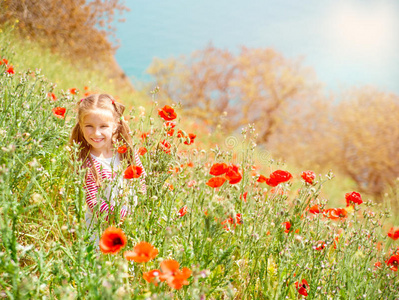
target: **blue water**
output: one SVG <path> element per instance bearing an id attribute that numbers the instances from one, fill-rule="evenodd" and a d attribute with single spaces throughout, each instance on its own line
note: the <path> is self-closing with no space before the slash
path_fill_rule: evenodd
<path id="1" fill-rule="evenodd" d="M 303 65 L 311 67 L 315 70 L 319 80 L 325 84 L 326 89 L 337 91 L 342 88 L 370 84 L 384 90 L 399 93 L 399 43 L 397 37 L 388 37 L 394 41 L 377 53 L 365 49 L 356 51 L 356 40 L 353 41 L 354 50 L 347 44 L 341 49 L 336 41 L 332 48 L 330 33 L 326 26 L 335 26 L 326 22 L 339 1 L 323 1 L 309 0 L 305 1 L 281 0 L 203 0 L 199 1 L 179 0 L 129 0 L 124 3 L 132 10 L 123 16 L 127 22 L 117 24 L 117 36 L 121 45 L 116 54 L 117 61 L 135 84 L 153 79 L 145 72 L 154 57 L 167 58 L 172 56 L 187 55 L 196 50 L 201 49 L 211 42 L 217 47 L 226 48 L 233 52 L 238 52 L 241 45 L 248 47 L 271 47 L 288 58 L 303 58 Z M 354 7 L 359 10 L 368 8 L 371 12 L 378 5 L 390 5 L 388 11 L 396 10 L 396 19 L 399 20 L 399 1 L 345 0 L 353 3 Z M 346 34 L 344 29 L 342 35 Z"/>

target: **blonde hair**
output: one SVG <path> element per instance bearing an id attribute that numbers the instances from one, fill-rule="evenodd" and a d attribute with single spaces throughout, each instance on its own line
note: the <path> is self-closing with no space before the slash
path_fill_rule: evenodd
<path id="1" fill-rule="evenodd" d="M 120 154 L 122 160 L 127 159 L 129 164 L 133 163 L 134 159 L 133 158 L 134 156 L 131 137 L 129 133 L 130 131 L 128 124 L 124 121 L 122 116 L 125 109 L 124 105 L 116 102 L 111 95 L 105 94 L 94 94 L 82 99 L 78 103 L 77 122 L 75 126 L 73 127 L 69 141 L 69 145 L 71 146 L 75 143 L 79 145 L 78 160 L 82 162 L 82 168 L 88 168 L 90 163 L 90 171 L 94 177 L 97 186 L 101 186 L 101 177 L 94 165 L 93 158 L 89 155 L 90 153 L 91 145 L 85 140 L 81 127 L 84 117 L 95 109 L 103 109 L 110 110 L 112 113 L 117 127 L 113 135 L 112 139 L 118 142 L 125 143 L 128 149 L 125 153 Z"/>

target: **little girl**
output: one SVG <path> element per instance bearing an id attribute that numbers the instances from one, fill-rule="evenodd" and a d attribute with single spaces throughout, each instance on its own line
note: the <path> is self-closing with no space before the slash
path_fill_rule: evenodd
<path id="1" fill-rule="evenodd" d="M 107 221 L 110 215 L 111 217 L 116 207 L 120 209 L 120 219 L 123 220 L 131 208 L 130 205 L 121 203 L 133 198 L 133 202 L 137 202 L 134 190 L 132 190 L 128 183 L 121 175 L 121 168 L 130 165 L 135 165 L 139 166 L 144 170 L 140 180 L 142 193 L 146 192 L 145 178 L 146 174 L 139 158 L 138 152 L 133 152 L 129 127 L 122 117 L 125 108 L 122 104 L 118 103 L 109 94 L 94 94 L 80 100 L 78 104 L 77 122 L 72 131 L 70 139 L 70 145 L 79 144 L 78 160 L 82 162 L 82 168 L 87 169 L 85 180 L 86 202 L 89 207 L 86 213 L 86 222 L 88 226 L 97 223 L 94 214 L 98 217 L 104 214 Z M 126 145 L 127 151 L 123 153 L 117 153 L 117 145 Z M 128 164 L 121 164 L 124 160 Z"/>

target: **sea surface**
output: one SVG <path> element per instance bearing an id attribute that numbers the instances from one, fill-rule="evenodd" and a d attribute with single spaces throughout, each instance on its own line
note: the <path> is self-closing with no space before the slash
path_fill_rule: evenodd
<path id="1" fill-rule="evenodd" d="M 120 46 L 116 54 L 117 61 L 135 85 L 153 80 L 145 71 L 155 57 L 162 58 L 187 56 L 194 51 L 205 47 L 210 43 L 217 47 L 226 48 L 233 52 L 238 52 L 240 46 L 259 48 L 272 48 L 281 53 L 287 58 L 302 58 L 304 65 L 314 69 L 320 81 L 324 83 L 327 90 L 337 91 L 354 86 L 373 85 L 380 89 L 399 93 L 399 36 L 396 31 L 399 26 L 399 1 L 375 0 L 318 1 L 314 0 L 301 1 L 285 0 L 203 0 L 199 1 L 179 0 L 129 0 L 124 3 L 132 10 L 122 16 L 127 20 L 118 24 L 116 33 Z"/>

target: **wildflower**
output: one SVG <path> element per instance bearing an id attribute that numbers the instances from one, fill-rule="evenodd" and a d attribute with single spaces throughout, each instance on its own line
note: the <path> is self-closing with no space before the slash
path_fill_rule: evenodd
<path id="1" fill-rule="evenodd" d="M 241 201 L 243 199 L 245 203 L 247 199 L 247 196 L 248 192 L 244 192 L 246 193 L 241 194 L 239 198 Z"/>
<path id="2" fill-rule="evenodd" d="M 289 181 L 291 178 L 292 180 L 292 176 L 289 172 L 281 170 L 277 170 L 272 173 L 271 173 L 269 178 L 266 179 L 266 184 L 270 186 L 274 187 L 281 183 Z"/>
<path id="3" fill-rule="evenodd" d="M 178 262 L 174 260 L 166 260 L 160 263 L 160 265 L 162 273 L 158 276 L 161 281 L 166 281 L 170 287 L 171 287 L 178 290 L 182 288 L 184 284 L 185 285 L 187 285 L 190 283 L 186 280 L 191 276 L 191 270 L 187 268 L 183 267 L 181 271 L 179 268 L 180 266 Z"/>
<path id="4" fill-rule="evenodd" d="M 187 182 L 187 186 L 190 187 L 192 187 L 196 185 L 198 183 L 194 180 L 191 180 Z"/>
<path id="5" fill-rule="evenodd" d="M 118 147 L 117 152 L 122 154 L 123 153 L 124 153 L 128 150 L 126 145 L 121 145 L 123 146 Z"/>
<path id="6" fill-rule="evenodd" d="M 158 284 L 158 283 L 155 279 L 161 274 L 160 270 L 156 269 L 148 272 L 143 273 L 143 279 L 149 283 L 153 283 L 156 287 Z"/>
<path id="7" fill-rule="evenodd" d="M 321 241 L 319 241 L 316 243 L 315 250 L 321 251 L 322 250 L 327 246 L 325 242 Z"/>
<path id="8" fill-rule="evenodd" d="M 375 269 L 379 269 L 382 268 L 382 263 L 380 262 L 376 262 L 374 265 Z"/>
<path id="9" fill-rule="evenodd" d="M 190 145 L 195 141 L 193 140 L 197 137 L 195 136 L 197 135 L 190 133 L 188 134 L 188 138 L 191 140 L 187 141 L 187 139 L 184 143 L 184 144 L 189 145 Z"/>
<path id="10" fill-rule="evenodd" d="M 399 229 L 395 229 L 393 226 L 389 231 L 388 234 L 388 236 L 394 240 L 395 240 L 399 239 Z"/>
<path id="11" fill-rule="evenodd" d="M 177 115 L 172 107 L 165 105 L 163 108 L 158 110 L 158 112 L 159 116 L 163 118 L 164 120 L 169 121 L 176 119 Z"/>
<path id="12" fill-rule="evenodd" d="M 257 182 L 264 183 L 266 183 L 268 178 L 263 175 L 259 175 L 259 179 L 258 177 Z"/>
<path id="13" fill-rule="evenodd" d="M 226 179 L 228 180 L 230 184 L 235 184 L 241 181 L 242 177 L 238 170 L 238 166 L 232 164 L 228 169 L 225 175 Z"/>
<path id="14" fill-rule="evenodd" d="M 330 219 L 335 220 L 341 219 L 341 220 L 347 217 L 347 211 L 343 208 L 330 208 L 332 209 L 327 209 L 323 211 L 323 215 Z"/>
<path id="15" fill-rule="evenodd" d="M 319 204 L 318 206 L 317 204 L 309 208 L 309 212 L 313 214 L 317 214 L 321 212 L 320 209 Z"/>
<path id="16" fill-rule="evenodd" d="M 0 64 L 1 66 L 4 62 L 5 65 L 8 65 L 8 60 L 4 58 L 1 60 L 0 59 Z"/>
<path id="17" fill-rule="evenodd" d="M 70 94 L 75 94 L 73 95 L 77 94 L 77 89 L 75 88 L 71 88 L 68 90 Z"/>
<path id="18" fill-rule="evenodd" d="M 13 66 L 11 65 L 9 66 L 8 67 L 6 71 L 8 74 L 15 74 L 15 71 Z"/>
<path id="19" fill-rule="evenodd" d="M 360 194 L 356 192 L 351 192 L 353 193 L 347 193 L 346 192 L 345 197 L 347 203 L 347 207 L 348 206 L 356 204 L 360 204 L 359 205 L 363 203 L 362 199 Z"/>
<path id="20" fill-rule="evenodd" d="M 291 224 L 288 220 L 287 222 L 283 222 L 282 224 L 284 228 L 285 227 L 284 233 L 285 231 L 285 233 L 289 233 L 289 232 L 291 228 Z"/>
<path id="21" fill-rule="evenodd" d="M 158 250 L 151 244 L 143 241 L 139 243 L 133 248 L 133 251 L 128 251 L 124 252 L 124 256 L 128 261 L 132 260 L 138 263 L 147 262 L 155 258 L 158 254 Z"/>
<path id="22" fill-rule="evenodd" d="M 213 164 L 210 170 L 210 174 L 216 176 L 218 176 L 226 173 L 228 169 L 228 166 L 224 163 L 217 163 Z"/>
<path id="23" fill-rule="evenodd" d="M 138 154 L 142 156 L 143 155 L 147 153 L 147 149 L 144 147 L 140 147 L 138 151 Z"/>
<path id="24" fill-rule="evenodd" d="M 105 254 L 114 254 L 118 253 L 121 249 L 125 247 L 127 242 L 127 239 L 122 229 L 113 227 L 109 227 L 103 233 L 99 243 L 100 250 Z"/>
<path id="25" fill-rule="evenodd" d="M 214 177 L 210 179 L 209 179 L 207 183 L 206 181 L 206 185 L 211 186 L 209 187 L 217 188 L 223 185 L 226 180 L 225 178 L 221 177 Z"/>
<path id="26" fill-rule="evenodd" d="M 57 118 L 64 119 L 66 110 L 66 108 L 61 107 L 57 107 L 52 109 L 53 113 Z"/>
<path id="27" fill-rule="evenodd" d="M 171 121 L 167 121 L 163 124 L 166 128 L 173 129 L 176 125 L 176 123 Z"/>
<path id="28" fill-rule="evenodd" d="M 174 129 L 169 129 L 171 130 L 167 131 L 167 135 L 169 136 L 173 136 L 174 132 Z"/>
<path id="29" fill-rule="evenodd" d="M 182 217 L 187 213 L 187 207 L 186 205 L 181 208 L 180 209 L 178 212 L 178 214 L 181 218 Z"/>
<path id="30" fill-rule="evenodd" d="M 54 101 L 58 100 L 57 99 L 56 95 L 54 93 L 50 93 L 50 92 L 46 95 Z"/>
<path id="31" fill-rule="evenodd" d="M 142 167 L 133 165 L 129 165 L 131 166 L 128 166 L 124 173 L 124 178 L 127 179 L 138 178 L 142 175 L 143 171 Z"/>
<path id="32" fill-rule="evenodd" d="M 243 224 L 242 219 L 241 213 L 240 215 L 239 213 L 237 214 L 236 215 L 234 220 L 233 217 L 230 217 L 221 222 L 222 226 L 223 224 L 224 226 L 223 228 L 227 231 L 231 230 L 230 229 L 228 224 L 232 224 L 234 229 L 236 228 L 237 224 L 239 225 Z"/>
<path id="33" fill-rule="evenodd" d="M 171 151 L 171 144 L 165 140 L 163 140 L 160 144 L 162 150 L 167 154 L 169 154 Z"/>
<path id="34" fill-rule="evenodd" d="M 146 133 L 144 132 L 140 134 L 140 138 L 143 140 L 141 141 L 145 141 L 149 135 L 149 133 Z"/>
<path id="35" fill-rule="evenodd" d="M 307 183 L 312 185 L 314 180 L 316 176 L 314 172 L 312 171 L 303 171 L 301 174 L 301 176 Z"/>
<path id="36" fill-rule="evenodd" d="M 395 254 L 391 256 L 386 262 L 386 263 L 390 268 L 392 270 L 396 272 L 397 270 L 398 272 L 399 260 L 399 254 Z"/>
<path id="37" fill-rule="evenodd" d="M 295 282 L 295 284 L 296 288 L 299 294 L 304 296 L 306 297 L 308 295 L 307 290 L 308 287 L 309 289 L 309 285 L 308 282 L 304 279 L 303 278 L 301 283 L 297 282 L 299 281 Z"/>
<path id="38" fill-rule="evenodd" d="M 182 130 L 178 130 L 177 135 L 178 138 L 184 138 L 185 136 Z"/>

